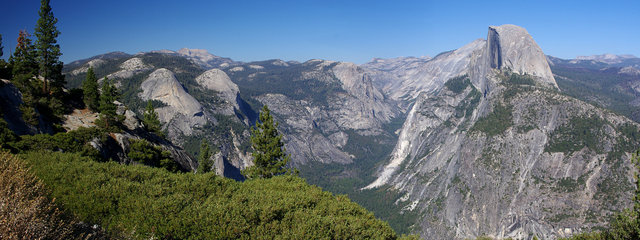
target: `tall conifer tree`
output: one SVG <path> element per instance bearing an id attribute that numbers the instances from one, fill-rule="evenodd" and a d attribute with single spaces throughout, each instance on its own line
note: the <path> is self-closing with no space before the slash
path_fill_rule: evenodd
<path id="1" fill-rule="evenodd" d="M 20 30 L 17 42 L 16 48 L 13 54 L 9 59 L 9 61 L 13 67 L 13 75 L 30 75 L 26 78 L 30 78 L 37 73 L 38 69 L 38 64 L 36 60 L 37 57 L 35 47 L 31 41 L 30 36 L 26 30 Z"/>
<path id="2" fill-rule="evenodd" d="M 290 155 L 286 154 L 286 150 L 282 141 L 282 136 L 277 129 L 278 123 L 274 121 L 267 106 L 265 104 L 260 113 L 258 122 L 256 122 L 256 126 L 252 129 L 251 141 L 254 151 L 252 155 L 254 159 L 254 166 L 251 167 L 243 171 L 243 175 L 248 178 L 270 178 L 274 176 L 289 173 L 290 169 L 285 168 L 290 159 Z"/>
<path id="3" fill-rule="evenodd" d="M 61 55 L 60 47 L 56 39 L 60 33 L 55 26 L 58 20 L 54 17 L 49 0 L 41 0 L 41 7 L 39 13 L 40 18 L 38 20 L 35 30 L 35 34 L 37 38 L 36 43 L 36 47 L 38 55 L 39 73 L 44 79 L 43 84 L 43 92 L 48 94 L 52 89 L 49 88 L 53 87 L 57 91 L 63 87 L 64 83 L 64 75 L 61 74 L 63 63 L 58 59 Z"/>
<path id="4" fill-rule="evenodd" d="M 201 144 L 200 151 L 198 159 L 198 167 L 197 172 L 200 173 L 205 173 L 211 171 L 213 164 L 211 160 L 211 155 L 210 148 L 208 144 L 206 139 L 203 139 Z"/>
<path id="5" fill-rule="evenodd" d="M 162 126 L 159 119 L 158 115 L 153 106 L 151 100 L 148 100 L 146 108 L 143 114 L 143 123 L 145 127 L 148 131 L 153 132 L 161 136 L 163 136 L 161 129 Z"/>
<path id="6" fill-rule="evenodd" d="M 103 121 L 105 129 L 110 127 L 114 125 L 118 120 L 116 112 L 117 111 L 117 107 L 114 101 L 118 100 L 119 96 L 117 89 L 111 83 L 109 79 L 105 76 L 103 83 L 99 99 L 99 110 L 101 117 L 101 121 Z"/>
<path id="7" fill-rule="evenodd" d="M 11 71 L 10 67 L 4 59 L 0 59 L 0 78 L 7 79 L 11 79 Z M 4 56 L 3 55 L 2 34 L 0 34 L 0 57 Z M 0 83 L 1 86 L 3 84 L 1 83 Z"/>
<path id="8" fill-rule="evenodd" d="M 92 67 L 89 67 L 85 81 L 82 84 L 84 104 L 91 110 L 94 111 L 98 111 L 99 105 L 100 105 L 99 101 L 99 97 L 98 82 Z"/>

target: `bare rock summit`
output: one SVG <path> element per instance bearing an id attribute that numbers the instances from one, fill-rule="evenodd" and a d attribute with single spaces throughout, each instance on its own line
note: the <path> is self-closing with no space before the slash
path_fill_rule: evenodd
<path id="1" fill-rule="evenodd" d="M 173 72 L 164 68 L 160 68 L 151 73 L 145 81 L 141 85 L 142 92 L 139 95 L 142 100 L 158 100 L 168 105 L 157 110 L 161 122 L 168 123 L 169 136 L 171 137 L 173 132 L 180 133 L 187 135 L 191 135 L 194 126 L 203 125 L 206 121 L 203 113 L 201 104 L 192 96 L 187 93 L 183 87 L 177 80 Z"/>

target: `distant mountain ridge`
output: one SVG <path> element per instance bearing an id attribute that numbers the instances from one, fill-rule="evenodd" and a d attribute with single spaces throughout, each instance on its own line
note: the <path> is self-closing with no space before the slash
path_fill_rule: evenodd
<path id="1" fill-rule="evenodd" d="M 622 60 L 637 58 L 639 58 L 635 56 L 630 54 L 617 55 L 613 54 L 607 54 L 596 55 L 586 56 L 578 56 L 574 59 L 579 60 L 593 60 L 607 63 L 611 64 L 612 63 L 618 63 L 624 61 Z"/>

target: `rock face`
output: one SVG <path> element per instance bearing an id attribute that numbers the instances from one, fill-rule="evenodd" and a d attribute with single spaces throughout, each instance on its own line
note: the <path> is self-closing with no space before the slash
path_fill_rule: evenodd
<path id="1" fill-rule="evenodd" d="M 152 69 L 152 66 L 144 64 L 144 62 L 139 58 L 135 57 L 127 60 L 120 65 L 120 70 L 117 72 L 107 75 L 108 79 L 109 78 L 123 79 L 130 78 L 135 75 L 146 71 Z"/>
<path id="2" fill-rule="evenodd" d="M 387 101 L 382 93 L 375 87 L 367 74 L 359 67 L 352 63 L 339 63 L 331 69 L 336 78 L 342 83 L 342 88 L 351 96 L 339 96 L 340 100 L 345 101 L 340 106 L 339 112 L 334 112 L 332 117 L 343 127 L 358 130 L 370 129 L 380 127 L 382 123 L 390 121 L 397 114 Z M 359 118 L 352 118 L 357 115 Z"/>
<path id="3" fill-rule="evenodd" d="M 311 60 L 294 66 L 301 69 L 292 73 L 294 77 L 290 80 L 292 85 L 297 82 L 306 81 L 317 88 L 329 88 L 333 89 L 324 93 L 305 92 L 294 87 L 283 94 L 269 93 L 258 96 L 257 100 L 269 107 L 280 123 L 280 129 L 284 134 L 284 138 L 287 151 L 291 153 L 294 165 L 306 164 L 314 161 L 324 163 L 339 163 L 343 164 L 352 163 L 356 156 L 343 149 L 353 134 L 372 137 L 388 134 L 381 128 L 400 113 L 395 105 L 380 92 L 363 69 L 354 64 L 320 60 Z M 253 78 L 248 84 L 254 81 L 264 81 L 261 74 Z M 265 72 L 264 76 L 273 77 L 267 69 L 259 69 Z M 305 93 L 298 95 L 289 95 L 298 91 Z"/>
<path id="4" fill-rule="evenodd" d="M 105 142 L 101 142 L 96 139 L 90 143 L 105 159 L 111 159 L 122 164 L 130 164 L 135 163 L 126 155 L 129 153 L 130 149 L 131 140 L 145 139 L 154 145 L 160 147 L 165 151 L 171 152 L 171 158 L 179 164 L 183 171 L 195 171 L 197 168 L 197 162 L 188 154 L 182 149 L 176 146 L 172 143 L 166 140 L 149 133 L 140 128 L 141 124 L 137 118 L 129 116 L 126 121 L 135 122 L 133 125 L 138 127 L 134 129 L 129 129 L 119 133 L 111 133 Z M 126 110 L 125 114 L 130 111 Z"/>
<path id="5" fill-rule="evenodd" d="M 199 65 L 205 68 L 212 68 L 220 66 L 224 64 L 228 66 L 236 63 L 228 58 L 219 57 L 214 55 L 203 49 L 191 49 L 183 48 L 179 50 L 178 49 L 177 54 L 184 56 L 190 59 Z"/>
<path id="6" fill-rule="evenodd" d="M 481 56 L 474 56 L 472 69 L 470 73 L 472 83 L 479 89 L 485 90 L 489 86 L 485 86 L 487 77 L 490 73 L 491 69 L 506 70 L 520 74 L 528 74 L 534 76 L 536 81 L 552 87 L 557 88 L 557 84 L 554 78 L 545 56 L 543 52 L 533 39 L 524 28 L 514 25 L 490 26 L 489 29 L 486 44 Z"/>
<path id="7" fill-rule="evenodd" d="M 411 211 L 421 216 L 414 227 L 424 239 L 465 239 L 485 235 L 495 238 L 529 239 L 535 235 L 544 239 L 553 239 L 602 225 L 611 213 L 630 206 L 633 184 L 630 155 L 640 144 L 632 133 L 637 131 L 639 126 L 630 120 L 576 99 L 559 94 L 545 56 L 524 29 L 510 25 L 490 28 L 487 41 L 477 41 L 468 63 L 459 73 L 468 75 L 433 91 L 420 91 L 403 125 L 396 145 L 387 164 L 379 171 L 377 179 L 365 188 L 390 187 L 404 196 L 395 202 L 403 206 L 404 211 Z"/>
<path id="8" fill-rule="evenodd" d="M 183 49 L 177 52 L 165 50 L 148 53 L 139 53 L 133 56 L 117 54 L 111 57 L 97 56 L 93 58 L 103 60 L 104 64 L 96 66 L 99 79 L 105 76 L 115 80 L 123 95 L 120 100 L 132 109 L 126 109 L 123 105 L 118 107 L 118 113 L 125 116 L 123 124 L 129 131 L 137 131 L 141 126 L 135 117 L 142 114 L 147 100 L 155 100 L 162 103 L 154 102 L 157 112 L 169 139 L 174 143 L 191 150 L 204 136 L 221 151 L 220 157 L 229 167 L 223 173 L 229 177 L 239 176 L 239 170 L 233 171 L 234 165 L 242 168 L 252 161 L 245 151 L 249 134 L 242 133 L 250 122 L 243 112 L 249 105 L 239 97 L 239 88 L 219 69 L 207 71 L 202 64 L 215 64 L 218 60 L 221 66 L 230 67 L 239 63 L 212 55 L 203 50 Z M 82 76 L 75 76 L 70 73 L 87 64 L 92 59 L 75 62 L 65 69 L 72 82 L 80 82 Z M 77 121 L 72 123 L 75 117 L 71 116 L 70 125 L 79 125 Z M 122 152 L 119 147 L 107 151 Z M 237 132 L 229 135 L 230 128 Z"/>
<path id="9" fill-rule="evenodd" d="M 228 75 L 223 71 L 219 69 L 212 69 L 205 72 L 196 78 L 196 82 L 205 88 L 217 92 L 219 97 L 225 101 L 225 106 L 223 111 L 226 115 L 230 115 L 234 113 L 234 109 L 240 109 L 237 101 L 239 90 L 238 86 L 232 82 Z"/>
<path id="10" fill-rule="evenodd" d="M 95 120 L 99 119 L 98 113 L 91 112 L 87 109 L 74 109 L 72 113 L 68 115 L 66 115 L 62 126 L 65 130 L 70 131 L 75 130 L 81 127 L 89 128 L 95 126 Z"/>
<path id="11" fill-rule="evenodd" d="M 193 131 L 193 127 L 204 124 L 206 120 L 202 111 L 202 107 L 198 101 L 186 92 L 181 84 L 177 80 L 172 72 L 166 69 L 162 68 L 151 73 L 148 77 L 141 85 L 142 91 L 139 96 L 142 100 L 159 100 L 167 105 L 156 110 L 162 123 L 168 123 L 164 126 L 169 130 L 169 136 L 181 135 L 190 135 Z"/>
<path id="12" fill-rule="evenodd" d="M 19 107 L 23 102 L 22 95 L 18 89 L 9 80 L 0 79 L 0 107 L 0 112 L 2 116 L 7 123 L 9 128 L 14 132 L 19 135 L 29 134 L 33 134 L 37 132 L 36 128 L 25 123 L 21 116 L 22 114 Z"/>
<path id="13" fill-rule="evenodd" d="M 71 72 L 71 74 L 77 75 L 82 73 L 86 73 L 90 67 L 95 69 L 96 68 L 104 64 L 105 62 L 104 60 L 100 59 L 93 59 L 86 63 L 86 65 L 80 68 L 76 69 Z"/>
<path id="14" fill-rule="evenodd" d="M 297 165 L 309 163 L 311 161 L 316 161 L 324 163 L 331 163 L 333 162 L 346 164 L 352 162 L 352 157 L 335 145 L 327 138 L 323 136 L 322 130 L 329 132 L 341 132 L 339 126 L 334 122 L 326 111 L 303 100 L 293 100 L 281 94 L 267 94 L 258 98 L 258 100 L 268 105 L 273 113 L 277 115 L 277 120 L 280 122 L 281 130 L 284 134 L 285 145 L 287 152 L 291 154 L 292 160 Z"/>
<path id="15" fill-rule="evenodd" d="M 183 48 L 177 51 L 167 50 L 150 51 L 153 53 L 157 53 L 166 54 L 183 57 L 188 59 L 203 68 L 208 69 L 219 67 L 228 66 L 234 65 L 239 63 L 230 59 L 217 56 L 210 53 L 204 49 L 193 49 Z M 143 52 L 139 54 L 144 54 Z"/>
<path id="16" fill-rule="evenodd" d="M 431 93 L 437 90 L 450 78 L 468 73 L 473 54 L 482 50 L 485 46 L 486 40 L 478 39 L 456 50 L 439 54 L 439 55 L 431 59 L 425 58 L 402 58 L 392 61 L 378 59 L 373 62 L 362 65 L 372 77 L 373 80 L 383 86 L 383 91 L 392 99 L 405 102 L 404 107 L 408 107 L 409 103 L 414 101 L 420 93 L 425 92 Z"/>

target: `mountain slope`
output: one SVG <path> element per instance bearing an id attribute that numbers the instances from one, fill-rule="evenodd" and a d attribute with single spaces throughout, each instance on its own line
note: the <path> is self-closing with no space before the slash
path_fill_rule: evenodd
<path id="1" fill-rule="evenodd" d="M 485 46 L 473 56 L 467 70 L 470 74 L 451 79 L 433 94 L 426 92 L 420 94 L 409 112 L 390 160 L 380 171 L 377 179 L 366 188 L 389 186 L 404 195 L 395 202 L 404 207 L 404 211 L 421 215 L 414 229 L 427 239 L 464 238 L 481 236 L 527 238 L 536 235 L 545 239 L 566 236 L 578 231 L 602 225 L 611 213 L 629 206 L 633 187 L 630 154 L 639 146 L 638 125 L 625 118 L 560 93 L 543 54 L 525 30 L 511 25 L 490 28 Z"/>
<path id="2" fill-rule="evenodd" d="M 593 57 L 568 60 L 548 56 L 552 71 L 556 77 L 560 89 L 565 93 L 571 96 L 593 104 L 599 106 L 610 109 L 620 114 L 627 116 L 637 122 L 640 122 L 640 58 L 609 56 L 600 62 L 601 57 L 595 56 Z"/>
<path id="3" fill-rule="evenodd" d="M 262 104 L 268 104 L 279 123 L 287 148 L 292 155 L 292 164 L 298 166 L 311 162 L 348 164 L 358 159 L 369 158 L 371 154 L 362 154 L 361 148 L 369 148 L 370 145 L 351 147 L 353 140 L 365 136 L 376 136 L 382 138 L 377 144 L 393 145 L 394 133 L 384 129 L 386 125 L 401 117 L 395 103 L 389 99 L 375 86 L 367 73 L 355 64 L 318 60 L 301 63 L 274 60 L 246 63 L 225 61 L 215 64 L 217 68 L 209 69 L 200 60 L 209 62 L 221 59 L 205 52 L 184 49 L 177 52 L 163 50 L 104 60 L 99 64 L 92 65 L 92 61 L 85 61 L 83 65 L 65 69 L 71 83 L 79 84 L 86 74 L 80 70 L 93 66 L 98 76 L 114 79 L 123 93 L 123 102 L 139 115 L 145 102 L 152 99 L 169 138 L 195 155 L 201 139 L 206 138 L 213 142 L 221 153 L 215 155 L 218 170 L 226 176 L 240 177 L 238 170 L 251 165 L 250 157 L 247 153 L 249 128 L 253 123 Z"/>

